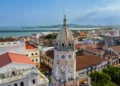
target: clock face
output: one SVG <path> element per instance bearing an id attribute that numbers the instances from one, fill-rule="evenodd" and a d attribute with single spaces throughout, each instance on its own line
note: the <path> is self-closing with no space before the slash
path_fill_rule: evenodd
<path id="1" fill-rule="evenodd" d="M 66 56 L 62 55 L 61 58 L 64 59 L 65 57 Z"/>
<path id="2" fill-rule="evenodd" d="M 73 56 L 69 55 L 68 54 L 68 58 L 71 58 Z"/>

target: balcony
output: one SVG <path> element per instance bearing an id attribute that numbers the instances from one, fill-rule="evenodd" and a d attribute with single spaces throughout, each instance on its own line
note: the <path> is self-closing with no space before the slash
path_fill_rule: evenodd
<path id="1" fill-rule="evenodd" d="M 46 77 L 44 77 L 44 75 L 39 72 L 39 71 L 35 69 L 31 70 L 30 68 L 30 70 L 26 70 L 22 71 L 22 74 L 20 75 L 18 75 L 10 77 L 5 77 L 7 78 L 3 77 L 0 77 L 0 85 L 3 84 L 11 82 L 18 80 L 24 79 L 30 77 L 28 78 L 35 76 L 40 76 L 40 80 L 39 84 L 49 83 L 48 82 L 48 81 Z M 2 74 L 1 73 L 1 75 L 2 75 Z"/>
<path id="2" fill-rule="evenodd" d="M 69 47 L 71 46 L 58 46 L 60 47 L 56 46 L 53 48 L 60 51 L 70 51 L 74 50 L 74 47 L 73 46 Z"/>

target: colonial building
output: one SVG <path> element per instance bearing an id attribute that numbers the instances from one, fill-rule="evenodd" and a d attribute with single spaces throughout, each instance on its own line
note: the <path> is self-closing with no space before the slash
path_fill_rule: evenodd
<path id="1" fill-rule="evenodd" d="M 104 45 L 104 49 L 107 49 L 108 47 L 120 45 L 120 41 L 119 38 L 120 40 L 119 30 L 118 29 L 114 30 L 116 31 L 108 32 L 104 35 L 99 35 L 103 38 L 99 43 L 103 45 Z"/>
<path id="2" fill-rule="evenodd" d="M 47 78 L 40 72 L 39 71 L 36 67 L 36 66 L 26 55 L 18 54 L 7 52 L 7 53 L 0 55 L 0 86 L 48 86 L 49 84 L 49 82 Z"/>
<path id="3" fill-rule="evenodd" d="M 25 56 L 25 52 L 26 48 L 25 50 L 25 45 L 24 41 L 3 41 L 5 42 L 0 42 L 0 55 L 5 53 L 8 52 L 16 53 L 20 54 L 24 54 Z"/>
<path id="4" fill-rule="evenodd" d="M 107 61 L 102 58 L 99 57 L 94 55 L 77 56 L 76 57 L 76 52 L 75 47 L 73 35 L 72 35 L 70 30 L 67 27 L 66 21 L 66 17 L 64 17 L 64 23 L 63 27 L 58 34 L 56 40 L 55 39 L 54 52 L 54 59 L 52 73 L 52 85 L 55 86 L 80 86 L 78 85 L 83 86 L 91 86 L 90 83 L 90 79 L 88 75 L 89 73 L 94 71 L 98 71 L 102 70 L 102 69 L 107 67 Z"/>
<path id="5" fill-rule="evenodd" d="M 40 52 L 38 48 L 32 45 L 27 42 L 26 43 L 26 56 L 27 56 L 35 63 L 37 68 L 40 69 Z"/>
<path id="6" fill-rule="evenodd" d="M 115 54 L 111 53 L 106 53 L 103 55 L 103 59 L 104 57 L 108 62 L 108 66 L 118 66 L 119 64 L 119 56 Z"/>
<path id="7" fill-rule="evenodd" d="M 111 46 L 113 47 L 109 47 L 106 52 L 107 52 L 115 56 L 116 55 L 116 59 L 114 56 L 114 60 L 113 58 L 110 59 L 114 65 L 119 66 L 120 68 L 120 46 Z"/>
<path id="8" fill-rule="evenodd" d="M 98 49 L 98 48 L 97 44 L 87 44 L 89 45 L 84 45 L 79 49 L 83 50 L 86 54 L 91 54 L 101 57 L 103 57 L 104 51 L 105 50 Z"/>

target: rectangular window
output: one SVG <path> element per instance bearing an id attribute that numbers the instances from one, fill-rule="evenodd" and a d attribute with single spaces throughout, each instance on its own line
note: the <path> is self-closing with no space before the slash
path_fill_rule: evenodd
<path id="1" fill-rule="evenodd" d="M 32 83 L 35 84 L 35 80 L 36 79 L 32 80 Z"/>

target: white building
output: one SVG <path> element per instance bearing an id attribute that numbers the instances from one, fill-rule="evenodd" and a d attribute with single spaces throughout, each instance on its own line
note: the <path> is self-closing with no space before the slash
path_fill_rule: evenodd
<path id="1" fill-rule="evenodd" d="M 0 86 L 48 86 L 49 81 L 48 80 L 45 76 L 38 71 L 35 65 L 27 56 L 19 54 L 11 53 L 7 52 L 9 53 L 7 53 L 0 55 Z"/>
<path id="2" fill-rule="evenodd" d="M 24 54 L 25 56 L 25 49 L 26 51 L 25 47 L 25 43 L 22 41 L 14 41 L 10 42 L 0 42 L 0 55 L 5 53 L 8 52 L 16 53 L 20 54 Z"/>

